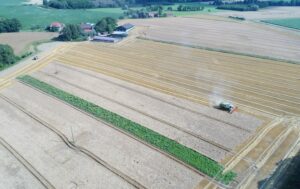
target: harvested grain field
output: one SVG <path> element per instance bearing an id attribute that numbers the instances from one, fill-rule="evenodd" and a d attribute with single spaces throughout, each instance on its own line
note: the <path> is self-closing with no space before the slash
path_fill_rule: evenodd
<path id="1" fill-rule="evenodd" d="M 222 188 L 227 184 L 232 188 L 251 185 L 257 168 L 267 172 L 273 167 L 263 166 L 280 146 L 284 145 L 287 151 L 295 139 L 285 145 L 286 139 L 299 124 L 300 87 L 299 82 L 299 65 L 232 54 L 209 51 L 201 49 L 131 38 L 118 44 L 107 44 L 84 42 L 63 45 L 36 62 L 12 73 L 0 80 L 0 108 L 1 122 L 0 141 L 10 146 L 11 159 L 24 166 L 23 172 L 30 172 L 32 177 L 26 175 L 22 178 L 16 178 L 17 182 L 24 182 L 24 177 L 33 180 L 32 188 L 43 186 L 49 188 L 184 188 L 211 188 L 215 186 Z M 220 101 L 228 101 L 238 106 L 238 110 L 232 114 L 212 108 Z M 266 175 L 258 176 L 254 178 L 258 180 Z M 17 151 L 19 156 L 12 153 Z M 3 174 L 9 179 L 9 175 Z"/>
<path id="2" fill-rule="evenodd" d="M 261 59 L 209 51 L 161 43 L 142 40 L 137 40 L 136 42 L 125 46 L 98 46 L 95 44 L 84 44 L 72 47 L 63 54 L 56 57 L 57 62 L 69 64 L 96 71 L 170 94 L 188 99 L 206 105 L 213 104 L 220 99 L 231 101 L 237 104 L 241 110 L 250 112 L 254 110 L 260 112 L 269 114 L 274 116 L 287 115 L 295 116 L 300 114 L 298 106 L 300 102 L 299 65 L 290 64 Z"/>
<path id="3" fill-rule="evenodd" d="M 58 33 L 48 32 L 19 32 L 17 33 L 1 33 L 0 36 L 0 44 L 7 44 L 11 46 L 14 50 L 14 52 L 18 55 L 24 51 L 29 50 L 31 50 L 30 47 L 31 44 L 38 41 L 43 41 L 50 40 L 58 35 L 56 34 Z"/>
<path id="4" fill-rule="evenodd" d="M 232 16 L 236 16 L 243 17 L 248 20 L 256 20 L 271 19 L 282 18 L 280 19 L 287 18 L 295 18 L 300 17 L 300 8 L 298 7 L 291 7 L 288 6 L 284 7 L 269 7 L 271 8 L 262 9 L 258 11 L 248 11 L 243 12 L 235 11 L 223 11 L 212 13 L 214 15 L 225 17 Z"/>
<path id="5" fill-rule="evenodd" d="M 140 32 L 140 37 L 155 40 L 198 46 L 204 48 L 210 48 L 228 51 L 268 57 L 295 61 L 299 61 L 300 57 L 300 36 L 298 33 L 291 31 L 285 31 L 260 24 L 254 23 L 231 21 L 218 20 L 213 18 L 208 20 L 206 15 L 205 18 L 176 18 L 153 19 L 143 20 L 132 20 L 131 23 L 144 28 L 144 32 Z"/>

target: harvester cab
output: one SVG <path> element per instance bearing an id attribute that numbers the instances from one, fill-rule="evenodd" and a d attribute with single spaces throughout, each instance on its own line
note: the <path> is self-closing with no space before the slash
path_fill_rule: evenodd
<path id="1" fill-rule="evenodd" d="M 216 108 L 222 110 L 226 111 L 231 114 L 235 111 L 236 111 L 237 107 L 232 104 L 228 102 L 222 102 L 217 106 L 216 107 Z"/>

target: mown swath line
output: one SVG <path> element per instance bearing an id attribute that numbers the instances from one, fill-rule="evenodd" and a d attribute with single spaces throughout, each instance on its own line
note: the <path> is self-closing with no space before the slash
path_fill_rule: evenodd
<path id="1" fill-rule="evenodd" d="M 167 153 L 189 165 L 209 176 L 214 178 L 226 184 L 228 184 L 236 177 L 236 173 L 230 171 L 222 173 L 224 169 L 222 165 L 215 161 L 201 154 L 196 151 L 185 146 L 154 131 L 121 116 L 115 113 L 109 111 L 97 105 L 80 98 L 55 87 L 32 77 L 27 75 L 23 76 L 18 78 L 18 79 L 44 92 L 68 103 L 84 111 L 113 125 L 138 138 Z"/>

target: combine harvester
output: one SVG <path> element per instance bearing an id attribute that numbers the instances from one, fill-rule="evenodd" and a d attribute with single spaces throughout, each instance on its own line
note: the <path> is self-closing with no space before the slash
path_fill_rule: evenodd
<path id="1" fill-rule="evenodd" d="M 238 109 L 237 108 L 237 107 L 232 104 L 228 102 L 220 102 L 219 104 L 215 106 L 215 108 L 226 111 L 231 114 Z"/>

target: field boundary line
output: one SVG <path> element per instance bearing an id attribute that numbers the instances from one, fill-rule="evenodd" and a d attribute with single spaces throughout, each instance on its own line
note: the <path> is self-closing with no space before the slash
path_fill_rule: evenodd
<path id="1" fill-rule="evenodd" d="M 94 154 L 88 150 L 80 146 L 78 146 L 74 143 L 69 141 L 68 137 L 66 136 L 60 131 L 48 123 L 43 120 L 42 120 L 35 115 L 30 112 L 7 97 L 1 94 L 0 93 L 0 98 L 1 98 L 17 109 L 25 114 L 51 131 L 59 137 L 66 145 L 66 146 L 75 151 L 78 151 L 84 154 L 88 157 L 95 161 L 124 180 L 136 188 L 140 188 L 144 189 L 147 187 L 145 187 L 133 179 L 118 170 L 110 165 L 99 157 Z"/>
<path id="2" fill-rule="evenodd" d="M 276 126 L 280 124 L 283 120 L 282 118 L 277 118 L 277 119 L 273 121 L 266 126 L 263 131 L 260 130 L 258 135 L 256 135 L 238 152 L 226 163 L 224 167 L 225 167 L 224 171 L 231 169 L 237 164 L 259 143 L 268 132 Z"/>
<path id="3" fill-rule="evenodd" d="M 273 174 L 268 178 L 267 179 L 262 185 L 259 189 L 270 188 L 270 184 L 268 184 L 270 181 L 275 179 L 274 183 L 276 184 L 278 181 L 278 177 L 279 177 L 283 174 L 283 170 L 287 170 L 290 166 L 292 160 L 287 163 L 289 164 L 282 164 L 282 162 L 280 162 L 278 166 L 274 169 Z M 298 146 L 300 141 L 300 133 L 298 130 L 298 139 L 294 142 L 292 147 L 290 149 L 288 153 L 287 152 L 283 159 L 286 160 L 288 158 L 290 158 L 298 152 L 300 146 Z M 275 185 L 273 184 L 271 184 L 271 187 Z"/>
<path id="4" fill-rule="evenodd" d="M 137 39 L 144 40 L 146 40 L 161 43 L 170 44 L 180 46 L 205 50 L 217 52 L 229 54 L 231 54 L 243 56 L 247 56 L 249 57 L 263 59 L 277 61 L 285 63 L 296 64 L 300 64 L 300 62 L 292 60 L 282 59 L 259 55 L 253 54 L 242 53 L 228 50 L 213 48 L 201 46 L 193 45 L 182 43 L 167 41 L 153 39 L 142 37 L 137 37 Z"/>
<path id="5" fill-rule="evenodd" d="M 258 158 L 254 163 L 254 166 L 252 172 L 250 170 L 249 175 L 249 176 L 244 178 L 238 185 L 237 188 L 240 189 L 246 189 L 248 186 L 252 181 L 255 178 L 256 174 L 253 174 L 253 171 L 256 172 L 264 166 L 266 162 L 275 151 L 278 150 L 278 146 L 280 146 L 291 132 L 294 128 L 296 126 L 292 126 L 292 127 L 287 128 L 280 133 L 273 141 L 264 151 Z"/>
<path id="6" fill-rule="evenodd" d="M 40 182 L 45 188 L 50 189 L 55 189 L 55 187 L 40 173 L 23 157 L 8 143 L 1 137 L 0 138 L 0 144 L 12 154 L 15 158 L 16 159 Z"/>

